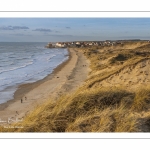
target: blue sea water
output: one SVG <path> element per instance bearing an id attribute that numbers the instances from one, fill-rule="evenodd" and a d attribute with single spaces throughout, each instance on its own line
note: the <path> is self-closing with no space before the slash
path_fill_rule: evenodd
<path id="1" fill-rule="evenodd" d="M 5 102 L 13 98 L 15 92 L 18 86 L 24 83 L 31 83 L 36 81 L 42 79 L 52 72 L 54 68 L 55 68 L 60 64 L 68 59 L 68 53 L 67 49 L 55 49 L 57 48 L 52 49 L 48 49 L 44 47 L 47 43 L 12 43 L 2 42 L 4 43 L 0 43 L 0 104 Z"/>

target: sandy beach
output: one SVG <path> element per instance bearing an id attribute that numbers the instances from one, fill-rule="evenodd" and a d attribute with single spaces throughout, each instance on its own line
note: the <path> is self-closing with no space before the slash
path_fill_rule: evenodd
<path id="1" fill-rule="evenodd" d="M 52 73 L 43 79 L 33 83 L 25 84 L 19 86 L 17 91 L 16 91 L 14 95 L 14 99 L 0 105 L 0 118 L 4 120 L 5 119 L 13 117 L 21 118 L 25 116 L 30 112 L 36 107 L 40 105 L 44 102 L 51 99 L 55 100 L 58 96 L 63 94 L 73 92 L 77 87 L 81 86 L 85 79 L 87 78 L 89 70 L 89 62 L 82 53 L 74 49 L 69 49 L 69 59 L 65 62 L 58 66 Z M 21 104 L 21 100 L 22 98 L 23 102 Z"/>

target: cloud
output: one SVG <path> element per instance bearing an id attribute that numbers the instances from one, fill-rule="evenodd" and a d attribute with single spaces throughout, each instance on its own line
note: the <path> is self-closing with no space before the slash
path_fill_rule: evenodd
<path id="1" fill-rule="evenodd" d="M 72 29 L 70 27 L 66 27 L 68 29 Z"/>
<path id="2" fill-rule="evenodd" d="M 52 30 L 44 28 L 38 28 L 36 29 L 32 31 L 34 31 L 47 32 L 52 32 Z"/>
<path id="3" fill-rule="evenodd" d="M 23 26 L 13 26 L 14 31 L 15 30 L 24 29 L 29 29 L 29 27 Z"/>
<path id="4" fill-rule="evenodd" d="M 25 34 L 21 34 L 17 33 L 19 34 L 10 34 L 8 35 L 19 36 L 31 36 L 33 35 Z"/>
<path id="5" fill-rule="evenodd" d="M 0 26 L 0 30 L 16 30 L 25 29 L 29 29 L 29 27 L 23 26 L 2 26 L 1 28 Z"/>
<path id="6" fill-rule="evenodd" d="M 58 35 L 52 34 L 54 35 L 47 35 L 49 34 L 45 35 L 45 36 L 49 36 L 62 37 L 73 37 L 73 35 Z"/>

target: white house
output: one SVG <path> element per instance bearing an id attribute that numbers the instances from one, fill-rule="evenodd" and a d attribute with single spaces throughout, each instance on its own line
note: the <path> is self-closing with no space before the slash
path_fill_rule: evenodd
<path id="1" fill-rule="evenodd" d="M 80 45 L 80 42 L 76 42 L 76 45 Z"/>
<path id="2" fill-rule="evenodd" d="M 55 45 L 57 46 L 55 47 L 61 47 L 63 45 L 59 42 L 58 41 Z"/>

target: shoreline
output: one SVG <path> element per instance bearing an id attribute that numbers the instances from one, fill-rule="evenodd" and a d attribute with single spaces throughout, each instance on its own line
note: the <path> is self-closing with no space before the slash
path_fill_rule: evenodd
<path id="1" fill-rule="evenodd" d="M 88 63 L 89 62 L 85 62 L 86 59 L 84 55 L 74 49 L 68 49 L 68 53 L 69 58 L 65 61 L 56 67 L 51 74 L 47 75 L 45 78 L 32 83 L 23 84 L 18 87 L 14 95 L 14 98 L 10 100 L 5 103 L 0 104 L 0 114 L 1 118 L 15 117 L 15 116 L 19 117 L 23 117 L 27 114 L 26 113 L 31 111 L 37 106 L 41 104 L 45 101 L 52 98 L 53 99 L 57 98 L 62 93 L 64 94 L 71 91 L 71 90 L 75 89 L 86 79 L 88 72 L 89 71 L 84 71 L 88 69 L 88 65 L 87 66 L 87 67 L 82 68 L 82 64 L 78 63 L 80 62 L 88 64 Z M 80 76 L 78 81 L 78 71 L 82 73 L 85 77 Z M 23 103 L 22 105 L 20 101 L 22 97 L 23 99 Z M 26 102 L 24 99 L 25 95 L 27 98 Z M 16 112 L 19 112 L 19 115 L 16 115 Z M 83 72 L 85 72 L 85 76 L 84 74 Z"/>
<path id="2" fill-rule="evenodd" d="M 19 85 L 14 93 L 14 97 L 13 95 L 14 98 L 7 101 L 7 102 L 0 104 L 0 111 L 4 110 L 7 107 L 11 104 L 15 102 L 16 101 L 18 101 L 23 97 L 30 91 L 44 82 L 53 78 L 56 73 L 57 75 L 57 71 L 58 73 L 70 60 L 72 56 L 71 55 L 69 49 L 66 50 L 68 50 L 68 54 L 69 58 L 65 61 L 57 66 L 57 67 L 53 69 L 52 73 L 48 74 L 47 76 L 40 80 L 34 81 L 36 82 L 28 83 L 23 83 Z"/>

